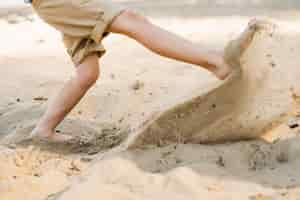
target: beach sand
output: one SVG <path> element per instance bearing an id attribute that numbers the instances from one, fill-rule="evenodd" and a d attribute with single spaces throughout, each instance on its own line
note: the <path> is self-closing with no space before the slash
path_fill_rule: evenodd
<path id="1" fill-rule="evenodd" d="M 162 145 L 139 145 L 140 148 L 119 152 L 103 157 L 104 153 L 119 146 L 135 129 L 154 115 L 188 99 L 203 94 L 220 82 L 205 70 L 186 64 L 160 58 L 129 39 L 113 34 L 104 41 L 108 51 L 101 61 L 101 78 L 96 85 L 80 103 L 67 119 L 59 126 L 58 131 L 77 136 L 79 140 L 74 143 L 60 145 L 56 144 L 24 142 L 22 140 L 31 130 L 45 109 L 46 103 L 72 74 L 74 69 L 60 41 L 60 35 L 41 21 L 36 16 L 11 14 L 0 20 L 1 39 L 0 60 L 1 85 L 0 116 L 0 141 L 9 140 L 19 144 L 0 145 L 0 200 L 100 199 L 198 199 L 268 200 L 279 199 L 296 200 L 300 193 L 300 177 L 298 171 L 300 165 L 298 141 L 299 127 L 299 86 L 300 74 L 297 69 L 300 62 L 300 32 L 298 16 L 292 12 L 280 12 L 281 19 L 271 19 L 277 26 L 275 31 L 258 35 L 242 60 L 246 75 L 254 72 L 255 78 L 246 97 L 254 102 L 238 109 L 237 113 L 242 113 L 232 125 L 245 123 L 245 127 L 262 127 L 261 122 L 271 122 L 259 134 L 265 137 L 250 141 L 229 142 L 218 144 L 190 144 L 203 142 L 202 131 L 194 134 L 199 137 L 192 141 L 177 141 L 185 144 L 167 142 Z M 165 16 L 155 13 L 151 18 L 154 22 L 196 42 L 221 50 L 232 39 L 236 38 L 247 25 L 250 16 L 198 16 L 194 12 L 191 17 L 173 16 Z M 222 120 L 218 123 L 211 123 L 215 126 L 212 132 L 228 135 L 251 134 L 248 132 L 238 132 L 238 127 L 222 129 Z M 265 118 L 255 119 L 256 113 Z M 227 133 L 231 130 L 236 133 Z"/>

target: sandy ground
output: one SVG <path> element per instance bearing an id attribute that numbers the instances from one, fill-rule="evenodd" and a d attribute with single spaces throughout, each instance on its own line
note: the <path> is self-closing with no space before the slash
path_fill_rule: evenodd
<path id="1" fill-rule="evenodd" d="M 112 35 L 104 41 L 108 51 L 101 61 L 102 78 L 58 129 L 59 131 L 73 134 L 81 137 L 81 144 L 59 145 L 25 143 L 0 147 L 0 200 L 90 199 L 204 199 L 262 200 L 285 199 L 295 200 L 299 197 L 300 179 L 298 171 L 300 165 L 298 141 L 298 110 L 283 123 L 279 124 L 266 137 L 272 144 L 261 140 L 211 145 L 189 144 L 172 144 L 162 147 L 145 146 L 141 149 L 122 152 L 101 161 L 96 155 L 118 145 L 131 132 L 131 128 L 148 119 L 152 114 L 170 107 L 192 95 L 197 91 L 201 94 L 208 90 L 209 86 L 217 81 L 212 75 L 203 70 L 184 63 L 179 63 L 156 56 L 129 39 L 120 36 Z M 10 15 L 0 20 L 1 39 L 0 60 L 1 85 L 0 116 L 0 139 L 13 135 L 20 139 L 30 131 L 42 113 L 48 100 L 72 74 L 74 69 L 60 41 L 60 35 L 34 16 L 29 17 Z M 154 14 L 151 19 L 159 25 L 201 44 L 220 49 L 231 39 L 235 38 L 248 22 L 249 16 L 232 16 L 170 17 Z M 298 57 L 300 40 L 297 36 L 300 32 L 296 13 L 280 12 L 280 19 L 273 20 L 279 25 L 283 51 L 279 61 L 280 65 L 297 65 L 300 61 Z M 280 47 L 268 43 L 269 50 L 277 52 Z M 289 54 L 285 49 L 293 49 Z"/>

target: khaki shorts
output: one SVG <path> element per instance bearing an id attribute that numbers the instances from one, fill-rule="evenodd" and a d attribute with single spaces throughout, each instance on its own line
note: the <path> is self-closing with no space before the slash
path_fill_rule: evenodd
<path id="1" fill-rule="evenodd" d="M 113 19 L 121 13 L 125 9 L 109 0 L 33 0 L 33 6 L 38 15 L 46 22 L 61 32 L 63 36 L 63 41 L 71 58 L 75 65 L 79 65 L 88 55 L 95 53 L 100 57 L 106 52 L 102 44 L 102 39 L 108 34 L 107 29 Z"/>

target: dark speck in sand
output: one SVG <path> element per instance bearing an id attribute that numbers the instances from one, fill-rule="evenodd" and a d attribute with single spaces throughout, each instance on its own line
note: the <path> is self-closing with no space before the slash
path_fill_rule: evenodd
<path id="1" fill-rule="evenodd" d="M 144 83 L 138 80 L 136 81 L 135 82 L 131 87 L 132 89 L 136 91 L 139 90 L 144 87 Z"/>
<path id="2" fill-rule="evenodd" d="M 269 64 L 273 67 L 272 68 L 276 67 L 276 64 L 273 62 L 272 62 Z"/>
<path id="3" fill-rule="evenodd" d="M 41 39 L 37 40 L 37 44 L 38 42 L 40 44 L 45 42 L 45 40 Z"/>
<path id="4" fill-rule="evenodd" d="M 270 58 L 273 56 L 270 54 L 265 55 Z"/>
<path id="5" fill-rule="evenodd" d="M 290 124 L 288 125 L 290 129 L 294 129 L 299 127 L 299 124 L 297 123 L 292 123 L 294 124 Z"/>
<path id="6" fill-rule="evenodd" d="M 36 97 L 32 100 L 37 101 L 47 101 L 49 99 L 45 97 Z"/>
<path id="7" fill-rule="evenodd" d="M 124 120 L 123 116 L 122 118 L 117 121 L 120 123 L 122 123 Z"/>
<path id="8" fill-rule="evenodd" d="M 225 167 L 225 162 L 222 156 L 219 156 L 218 160 L 216 162 L 217 165 L 221 167 Z"/>
<path id="9" fill-rule="evenodd" d="M 289 120 L 287 124 L 290 129 L 294 129 L 299 127 L 299 119 L 292 119 L 290 120 Z"/>
<path id="10" fill-rule="evenodd" d="M 290 160 L 289 159 L 288 153 L 284 152 L 281 152 L 277 155 L 276 160 L 280 163 L 286 163 Z"/>

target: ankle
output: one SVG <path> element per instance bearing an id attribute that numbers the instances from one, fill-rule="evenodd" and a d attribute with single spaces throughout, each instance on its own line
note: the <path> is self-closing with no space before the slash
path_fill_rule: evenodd
<path id="1" fill-rule="evenodd" d="M 54 129 L 49 128 L 45 126 L 46 127 L 42 126 L 37 126 L 33 131 L 34 134 L 40 135 L 48 137 L 50 137 L 55 134 L 55 133 Z"/>
<path id="2" fill-rule="evenodd" d="M 215 52 L 209 52 L 211 53 L 207 56 L 208 58 L 207 63 L 207 67 L 209 71 L 214 72 L 218 70 L 221 65 L 223 65 L 224 62 L 223 55 L 222 53 L 214 51 Z"/>
<path id="3" fill-rule="evenodd" d="M 228 64 L 226 62 L 223 58 L 218 64 L 217 63 L 213 72 L 217 77 L 218 79 L 222 80 L 226 79 L 233 70 L 233 68 Z"/>

